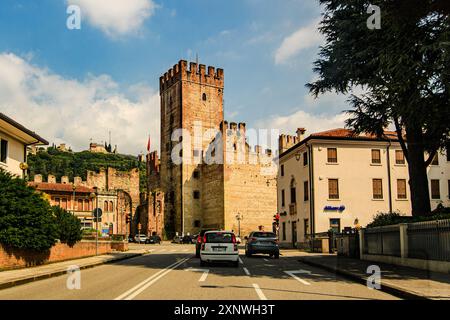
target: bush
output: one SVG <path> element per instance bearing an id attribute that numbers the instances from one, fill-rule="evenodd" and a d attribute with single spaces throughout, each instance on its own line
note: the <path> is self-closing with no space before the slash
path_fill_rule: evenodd
<path id="1" fill-rule="evenodd" d="M 14 248 L 23 249 L 28 249 L 38 251 L 44 251 L 49 249 L 55 244 L 58 237 L 57 225 L 53 215 L 53 211 L 49 203 L 44 199 L 32 188 L 27 186 L 26 181 L 22 179 L 14 177 L 10 174 L 0 169 L 0 243 Z"/>
<path id="2" fill-rule="evenodd" d="M 388 213 L 378 213 L 374 218 L 373 222 L 367 225 L 367 228 L 379 227 L 380 226 L 393 225 L 403 223 L 411 223 L 418 222 L 439 220 L 450 219 L 450 208 L 446 208 L 441 205 L 439 205 L 437 209 L 433 211 L 431 215 L 423 216 L 415 216 L 417 217 L 409 216 L 405 216 L 398 212 Z"/>
<path id="3" fill-rule="evenodd" d="M 59 235 L 59 240 L 63 243 L 65 243 L 72 247 L 75 244 L 82 239 L 81 223 L 79 219 L 70 213 L 63 209 L 59 207 L 55 206 L 53 209 Z"/>

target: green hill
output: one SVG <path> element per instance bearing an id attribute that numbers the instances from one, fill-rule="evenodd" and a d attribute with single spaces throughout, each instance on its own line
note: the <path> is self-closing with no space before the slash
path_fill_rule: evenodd
<path id="1" fill-rule="evenodd" d="M 88 170 L 98 172 L 102 168 L 111 167 L 123 171 L 128 171 L 137 167 L 140 171 L 140 187 L 143 192 L 146 187 L 146 172 L 145 163 L 139 162 L 136 156 L 116 154 L 112 154 L 92 153 L 88 151 L 78 152 L 65 152 L 57 150 L 55 147 L 50 147 L 46 150 L 40 149 L 36 155 L 30 154 L 28 157 L 28 163 L 29 167 L 28 171 L 31 181 L 35 174 L 41 174 L 45 182 L 49 174 L 55 175 L 58 180 L 63 176 L 68 176 L 72 182 L 75 175 L 76 176 L 82 177 L 84 181 Z"/>

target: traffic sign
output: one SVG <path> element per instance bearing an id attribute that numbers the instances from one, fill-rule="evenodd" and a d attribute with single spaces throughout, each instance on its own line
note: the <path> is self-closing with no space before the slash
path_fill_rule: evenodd
<path id="1" fill-rule="evenodd" d="M 100 219 L 102 216 L 102 209 L 98 208 L 97 208 L 93 210 L 93 217 L 97 219 Z"/>

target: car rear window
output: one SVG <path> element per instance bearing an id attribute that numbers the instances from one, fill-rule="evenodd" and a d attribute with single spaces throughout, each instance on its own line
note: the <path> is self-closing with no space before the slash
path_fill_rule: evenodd
<path id="1" fill-rule="evenodd" d="M 207 233 L 206 236 L 206 242 L 209 243 L 232 243 L 233 241 L 233 234 L 231 233 Z"/>
<path id="2" fill-rule="evenodd" d="M 274 233 L 268 232 L 255 232 L 253 235 L 254 237 L 259 238 L 276 238 L 276 235 Z"/>

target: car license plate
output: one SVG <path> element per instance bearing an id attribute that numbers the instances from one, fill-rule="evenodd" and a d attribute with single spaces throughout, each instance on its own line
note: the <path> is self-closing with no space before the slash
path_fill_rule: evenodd
<path id="1" fill-rule="evenodd" d="M 213 251 L 216 252 L 222 252 L 226 251 L 226 248 L 224 247 L 213 247 Z"/>

